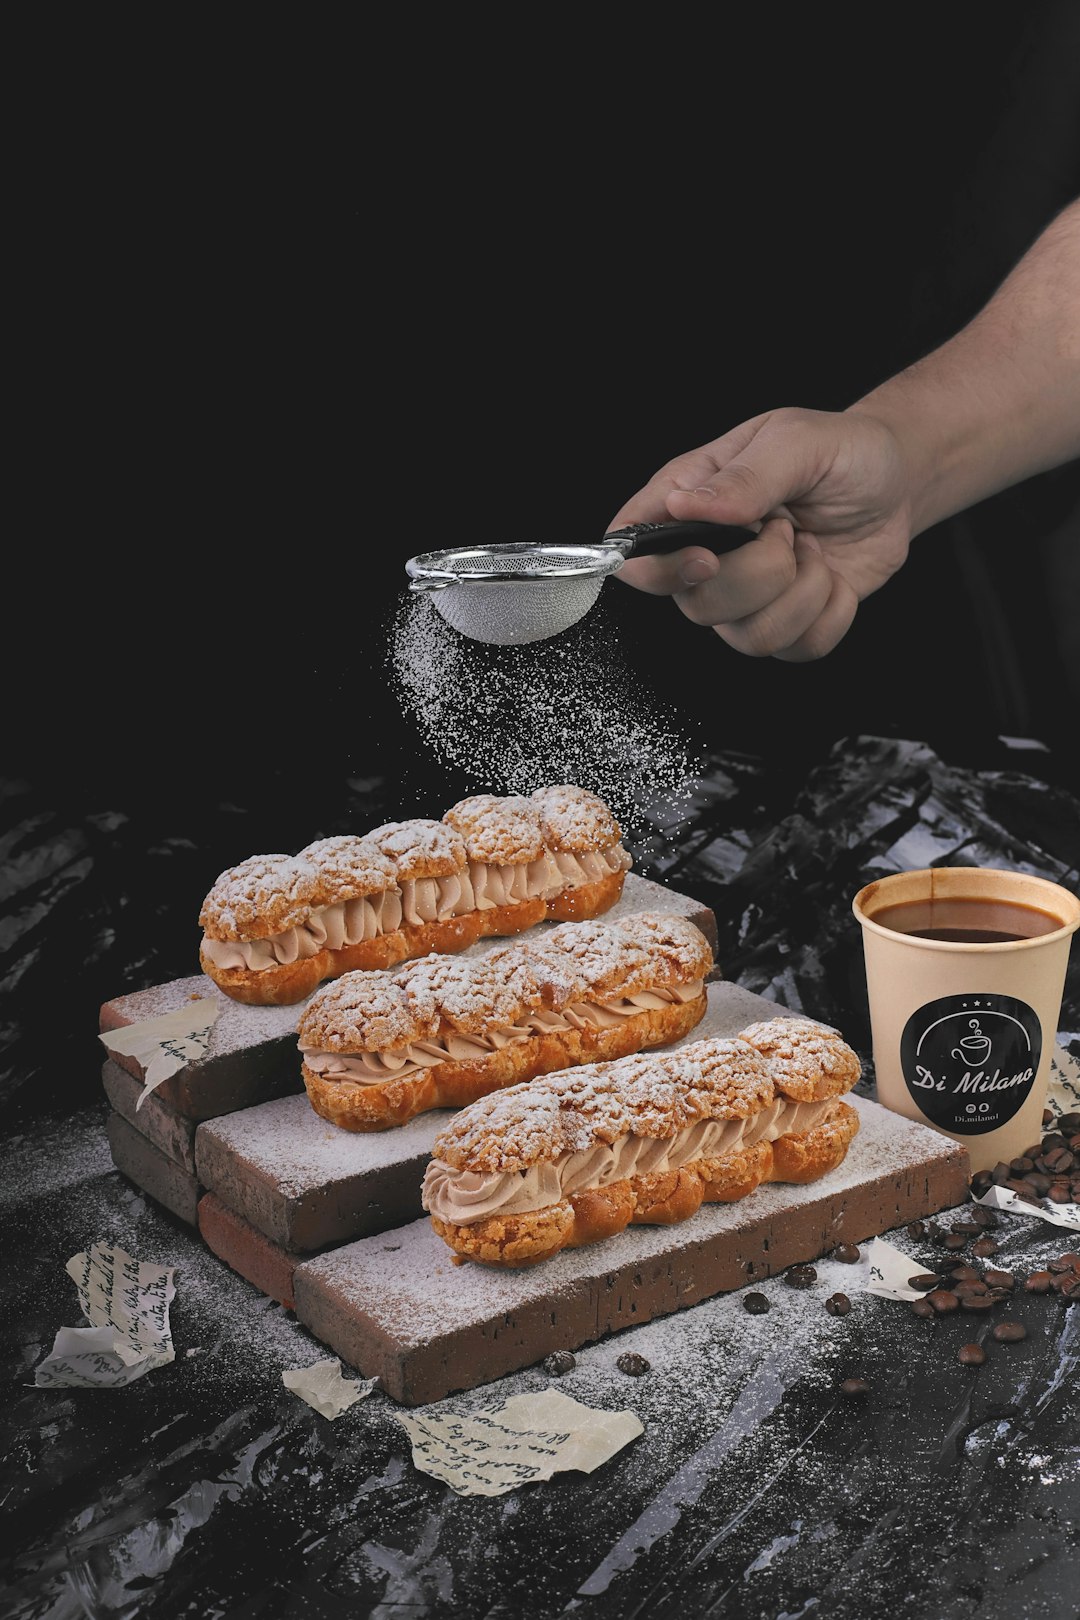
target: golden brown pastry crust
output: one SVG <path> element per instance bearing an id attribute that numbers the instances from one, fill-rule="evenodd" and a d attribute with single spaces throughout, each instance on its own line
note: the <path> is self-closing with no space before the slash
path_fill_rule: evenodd
<path id="1" fill-rule="evenodd" d="M 303 927 L 320 908 L 351 899 L 401 894 L 400 884 L 467 875 L 470 860 L 505 861 L 510 868 L 547 857 L 555 874 L 553 850 L 614 849 L 629 867 L 630 858 L 618 843 L 619 828 L 602 801 L 582 790 L 559 787 L 540 791 L 561 796 L 547 806 L 554 843 L 545 842 L 543 806 L 529 797 L 481 795 L 458 802 L 440 822 L 422 818 L 385 824 L 360 837 L 342 835 L 313 842 L 297 855 L 254 856 L 221 874 L 202 903 L 199 920 L 207 940 L 241 944 L 270 940 L 292 928 Z M 509 904 L 468 911 L 445 920 L 402 925 L 350 946 L 322 949 L 298 961 L 256 968 L 222 967 L 200 946 L 200 967 L 232 999 L 251 1005 L 288 1005 L 305 999 L 322 982 L 350 971 L 382 969 L 431 952 L 456 953 L 486 937 L 513 936 L 546 921 L 587 920 L 603 914 L 618 902 L 625 882 L 626 866 L 599 879 Z M 605 828 L 615 834 L 609 846 L 596 843 Z"/>
<path id="2" fill-rule="evenodd" d="M 849 1105 L 837 1100 L 830 1118 L 804 1134 L 761 1143 L 719 1159 L 697 1161 L 679 1170 L 640 1177 L 574 1196 L 543 1209 L 466 1224 L 452 1224 L 431 1216 L 433 1229 L 458 1256 L 492 1266 L 511 1267 L 537 1263 L 565 1249 L 600 1240 L 630 1224 L 673 1224 L 692 1216 L 703 1202 L 730 1202 L 743 1198 L 766 1181 L 810 1183 L 838 1167 L 860 1125 L 857 1111 Z"/>
<path id="3" fill-rule="evenodd" d="M 609 1060 L 674 1041 L 697 1027 L 707 1008 L 705 991 L 695 999 L 637 1013 L 610 1029 L 558 1030 L 513 1042 L 478 1059 L 444 1062 L 407 1077 L 369 1084 L 327 1078 L 302 1065 L 302 1077 L 311 1105 L 321 1117 L 344 1129 L 365 1133 L 403 1124 L 420 1113 L 443 1108 L 460 1109 L 494 1092 L 577 1064 Z"/>

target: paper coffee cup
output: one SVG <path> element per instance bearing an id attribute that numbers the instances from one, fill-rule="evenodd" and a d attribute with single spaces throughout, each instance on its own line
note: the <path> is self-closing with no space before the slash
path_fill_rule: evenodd
<path id="1" fill-rule="evenodd" d="M 973 1172 L 1013 1158 L 1039 1139 L 1072 936 L 1080 925 L 1080 899 L 1061 886 L 1025 873 L 979 867 L 943 867 L 897 873 L 865 885 L 851 903 L 862 930 L 877 1097 L 884 1106 L 946 1134 L 967 1147 Z M 932 901 L 935 905 L 972 900 L 1018 906 L 1044 913 L 1060 925 L 1034 937 L 990 943 L 923 938 L 876 921 L 893 906 Z"/>

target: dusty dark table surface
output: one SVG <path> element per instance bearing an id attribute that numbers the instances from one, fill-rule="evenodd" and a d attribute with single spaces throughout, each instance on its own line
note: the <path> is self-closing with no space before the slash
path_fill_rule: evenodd
<path id="1" fill-rule="evenodd" d="M 3 1615 L 63 1620 L 76 1616 L 640 1616 L 913 1616 L 933 1620 L 1075 1617 L 1080 1609 L 1080 1309 L 1022 1291 L 1008 1309 L 1029 1327 L 1022 1343 L 994 1344 L 981 1368 L 957 1363 L 959 1345 L 985 1336 L 992 1320 L 963 1314 L 926 1321 L 862 1290 L 866 1267 L 826 1260 L 806 1292 L 770 1280 L 768 1314 L 750 1316 L 734 1294 L 583 1349 L 558 1388 L 593 1406 L 637 1411 L 645 1433 L 591 1476 L 570 1472 L 494 1499 L 463 1499 L 415 1468 L 393 1404 L 378 1391 L 330 1423 L 283 1388 L 281 1372 L 327 1354 L 293 1319 L 216 1261 L 194 1237 L 113 1170 L 105 1136 L 96 1009 L 108 997 L 195 971 L 198 902 L 218 871 L 245 855 L 405 814 L 400 777 L 328 782 L 321 821 L 308 798 L 274 805 L 279 842 L 263 842 L 270 772 L 250 804 L 91 791 L 62 800 L 44 781 L 10 780 L 4 788 L 7 896 L 0 935 L 5 996 L 2 1336 L 5 1372 Z M 864 1092 L 874 1090 L 860 946 L 849 898 L 874 873 L 941 862 L 1020 866 L 1078 888 L 1080 799 L 1059 761 L 992 741 L 950 754 L 939 745 L 865 737 L 842 740 L 793 772 L 747 755 L 714 755 L 685 826 L 636 838 L 637 868 L 713 904 L 726 976 L 840 1027 L 865 1061 Z M 174 1361 L 119 1391 L 35 1389 L 32 1374 L 61 1326 L 81 1324 L 65 1261 L 99 1237 L 175 1268 Z M 1003 1214 L 996 1264 L 1024 1273 L 1079 1243 L 1058 1228 Z M 468 1411 L 553 1383 L 538 1366 L 452 1401 Z M 1080 1057 L 1080 955 L 1074 950 L 1060 1023 L 1061 1044 Z M 941 1251 L 903 1231 L 890 1236 L 925 1269 Z M 651 1370 L 632 1379 L 614 1365 L 626 1349 L 643 1354 Z M 824 1299 L 839 1288 L 853 1299 L 850 1315 L 829 1316 Z M 844 1399 L 838 1386 L 855 1375 L 870 1384 L 862 1400 Z"/>

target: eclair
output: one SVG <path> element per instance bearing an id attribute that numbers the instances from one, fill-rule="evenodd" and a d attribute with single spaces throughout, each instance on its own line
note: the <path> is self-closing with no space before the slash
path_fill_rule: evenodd
<path id="1" fill-rule="evenodd" d="M 349 1131 L 372 1131 L 398 1125 L 429 1109 L 463 1107 L 496 1090 L 545 1074 L 666 1044 L 692 1031 L 707 1010 L 705 981 L 713 966 L 712 948 L 696 925 L 677 915 L 647 913 L 613 924 L 593 920 L 563 923 L 536 936 L 465 958 L 431 954 L 383 972 L 349 972 L 317 991 L 297 1026 L 302 1078 L 311 1104 L 320 1116 Z"/>
<path id="2" fill-rule="evenodd" d="M 700 1040 L 672 1052 L 648 1052 L 551 1073 L 484 1098 L 454 1116 L 436 1138 L 421 1193 L 434 1230 L 458 1256 L 493 1266 L 520 1267 L 613 1235 L 630 1224 L 675 1224 L 693 1215 L 704 1202 L 730 1202 L 746 1197 L 765 1181 L 810 1183 L 839 1166 L 860 1124 L 856 1110 L 841 1099 L 860 1076 L 860 1060 L 835 1029 L 809 1019 L 780 1017 L 746 1026 L 735 1038 Z"/>
<path id="3" fill-rule="evenodd" d="M 632 859 L 621 843 L 621 828 L 602 799 L 574 785 L 555 785 L 526 796 L 477 795 L 457 802 L 440 820 L 416 819 L 384 824 L 361 836 L 345 835 L 318 840 L 295 854 L 256 855 L 221 873 L 202 903 L 200 961 L 203 971 L 232 999 L 255 1005 L 288 1004 L 305 999 L 325 980 L 353 971 L 382 969 L 429 953 L 458 952 L 482 937 L 518 934 L 542 921 L 597 917 L 618 901 Z"/>

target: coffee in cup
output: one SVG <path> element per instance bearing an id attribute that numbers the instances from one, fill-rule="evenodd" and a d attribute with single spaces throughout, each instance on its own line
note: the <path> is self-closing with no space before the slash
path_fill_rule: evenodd
<path id="1" fill-rule="evenodd" d="M 1080 898 L 1058 884 L 1024 873 L 983 867 L 943 867 L 896 873 L 865 885 L 852 900 L 862 931 L 878 1101 L 949 1136 L 967 1147 L 973 1172 L 1012 1159 L 1039 1138 L 1072 935 L 1080 925 Z"/>

